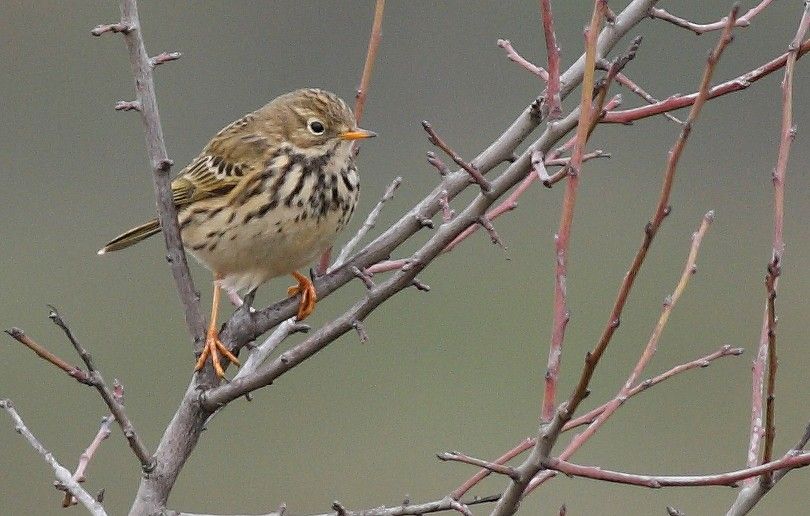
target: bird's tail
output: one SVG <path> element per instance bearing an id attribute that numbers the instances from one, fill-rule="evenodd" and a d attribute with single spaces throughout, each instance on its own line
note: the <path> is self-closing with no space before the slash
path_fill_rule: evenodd
<path id="1" fill-rule="evenodd" d="M 157 219 L 152 219 L 146 223 L 131 229 L 116 237 L 106 244 L 103 248 L 99 250 L 97 254 L 102 255 L 108 252 L 120 250 L 135 244 L 161 231 L 159 223 Z"/>

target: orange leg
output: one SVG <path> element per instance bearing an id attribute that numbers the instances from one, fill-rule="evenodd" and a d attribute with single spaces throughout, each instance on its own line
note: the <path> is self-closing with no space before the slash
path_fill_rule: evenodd
<path id="1" fill-rule="evenodd" d="M 217 275 L 214 285 L 213 297 L 210 321 L 203 350 L 195 366 L 195 371 L 201 370 L 204 366 L 210 354 L 213 366 L 216 373 L 219 378 L 224 378 L 224 370 L 220 362 L 219 355 L 220 353 L 230 361 L 238 366 L 240 362 L 220 340 L 218 335 L 217 324 L 218 310 L 220 299 L 220 288 L 217 282 L 219 278 Z"/>
<path id="2" fill-rule="evenodd" d="M 298 309 L 297 318 L 300 321 L 306 318 L 314 311 L 317 299 L 315 287 L 310 279 L 296 271 L 291 274 L 298 281 L 298 285 L 289 287 L 288 290 L 288 295 L 292 297 L 301 294 L 301 298 Z"/>

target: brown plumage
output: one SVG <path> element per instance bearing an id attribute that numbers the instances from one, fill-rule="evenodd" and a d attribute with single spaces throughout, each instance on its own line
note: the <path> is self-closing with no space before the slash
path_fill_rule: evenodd
<path id="1" fill-rule="evenodd" d="M 316 297 L 312 282 L 296 270 L 311 262 L 332 244 L 337 233 L 347 224 L 355 209 L 359 191 L 359 180 L 354 163 L 352 140 L 374 136 L 372 132 L 358 128 L 353 114 L 344 101 L 331 93 L 316 89 L 302 89 L 278 97 L 266 105 L 223 128 L 171 183 L 184 247 L 215 275 L 215 297 L 206 346 L 198 364 L 199 370 L 210 353 L 219 376 L 223 374 L 216 352 L 226 353 L 231 361 L 237 361 L 219 341 L 216 332 L 216 316 L 220 287 L 234 291 L 254 289 L 274 277 L 291 273 L 299 284 L 289 289 L 290 295 L 302 294 L 297 318 L 303 319 L 314 310 Z M 154 219 L 111 240 L 98 254 L 103 254 L 128 247 L 160 231 L 158 221 Z"/>

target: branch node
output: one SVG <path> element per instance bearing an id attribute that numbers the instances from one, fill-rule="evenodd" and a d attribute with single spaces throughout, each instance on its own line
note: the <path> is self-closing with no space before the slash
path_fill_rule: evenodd
<path id="1" fill-rule="evenodd" d="M 369 339 L 367 331 L 364 323 L 358 319 L 352 322 L 352 326 L 357 333 L 361 344 L 365 344 Z"/>
<path id="2" fill-rule="evenodd" d="M 120 33 L 125 35 L 136 29 L 134 26 L 128 25 L 121 22 L 111 24 L 105 24 L 99 25 L 93 28 L 90 32 L 92 35 L 98 37 L 104 34 L 109 33 Z"/>
<path id="3" fill-rule="evenodd" d="M 163 52 L 155 56 L 149 57 L 149 63 L 153 68 L 162 64 L 182 58 L 182 53 L 174 51 L 176 52 Z"/>
<path id="4" fill-rule="evenodd" d="M 142 111 L 142 106 L 139 101 L 118 101 L 113 108 L 117 111 Z"/>

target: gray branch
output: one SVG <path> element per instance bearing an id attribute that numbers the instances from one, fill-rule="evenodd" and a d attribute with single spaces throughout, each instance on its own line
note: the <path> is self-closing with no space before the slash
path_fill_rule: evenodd
<path id="1" fill-rule="evenodd" d="M 397 292 L 411 285 L 418 272 L 424 269 L 443 247 L 468 226 L 475 223 L 491 203 L 525 176 L 530 166 L 530 151 L 537 149 L 550 149 L 576 124 L 578 112 L 573 112 L 569 117 L 550 126 L 539 140 L 491 184 L 496 192 L 477 196 L 461 214 L 442 226 L 414 257 L 413 266 L 406 271 L 398 271 L 390 279 L 371 290 L 355 306 L 296 346 L 250 375 L 236 382 L 213 389 L 201 398 L 200 388 L 213 379 L 201 379 L 199 374 L 193 377 L 174 417 L 166 429 L 155 453 L 157 464 L 153 472 L 143 477 L 130 513 L 136 515 L 156 513 L 163 510 L 180 470 L 196 445 L 208 417 L 224 403 L 271 381 L 323 348 L 339 336 L 353 328 L 355 323 Z M 468 173 L 462 169 L 445 176 L 443 182 L 398 221 L 340 267 L 315 281 L 320 300 L 355 278 L 351 268 L 363 269 L 390 256 L 393 251 L 424 227 L 420 221 L 431 218 L 442 209 L 442 203 L 455 197 L 470 185 Z M 235 351 L 295 314 L 298 303 L 293 299 L 287 299 L 254 313 L 239 310 L 228 320 L 219 337 Z M 521 112 L 513 123 L 488 147 L 473 160 L 480 173 L 485 174 L 503 162 L 512 162 L 515 149 L 543 122 L 539 110 L 539 101 L 535 100 Z M 601 31 L 597 44 L 597 57 L 604 57 L 630 29 L 643 20 L 655 0 L 633 0 L 614 22 Z M 582 55 L 561 77 L 561 96 L 566 97 L 582 80 L 585 59 Z M 121 0 L 127 5 L 133 0 Z"/>
<path id="2" fill-rule="evenodd" d="M 53 469 L 57 481 L 72 495 L 81 503 L 85 506 L 90 513 L 95 516 L 106 516 L 107 514 L 100 502 L 95 499 L 74 480 L 71 472 L 60 464 L 55 458 L 42 444 L 27 427 L 15 408 L 11 400 L 4 399 L 0 401 L 0 407 L 6 411 L 15 423 L 15 431 L 24 437 L 35 451 L 36 450 Z"/>
<path id="3" fill-rule="evenodd" d="M 199 294 L 194 287 L 183 247 L 170 185 L 170 169 L 173 164 L 167 153 L 154 89 L 153 70 L 156 65 L 180 58 L 180 53 L 163 53 L 150 59 L 145 47 L 138 15 L 136 0 L 120 0 L 121 23 L 96 27 L 91 33 L 96 36 L 109 32 L 121 32 L 126 44 L 135 85 L 136 97 L 135 102 L 119 103 L 115 109 L 134 110 L 140 112 L 145 135 L 147 150 L 152 171 L 153 187 L 155 193 L 158 215 L 165 241 L 168 261 L 184 308 L 187 327 L 197 347 L 201 348 L 205 325 L 199 306 Z"/>

